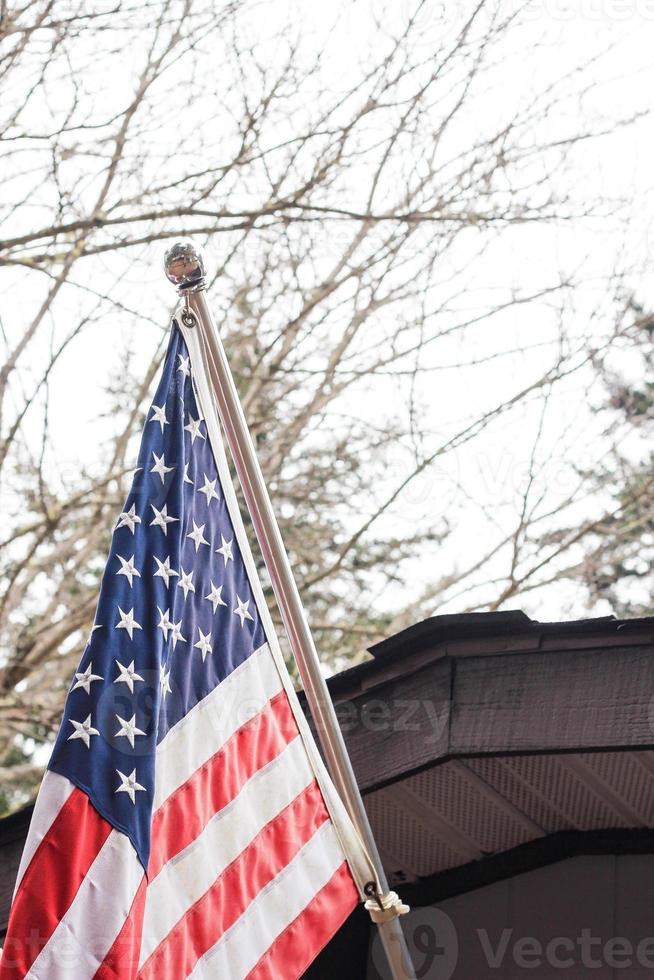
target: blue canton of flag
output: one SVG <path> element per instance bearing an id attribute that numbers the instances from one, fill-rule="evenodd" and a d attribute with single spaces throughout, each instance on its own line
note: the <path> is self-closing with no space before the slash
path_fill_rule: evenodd
<path id="1" fill-rule="evenodd" d="M 266 640 L 220 485 L 214 458 L 193 390 L 188 352 L 178 329 L 173 330 L 165 367 L 145 428 L 134 481 L 124 509 L 117 522 L 103 579 L 93 631 L 66 702 L 64 718 L 49 767 L 86 791 L 100 814 L 130 837 L 145 868 L 148 864 L 156 745 L 172 727 Z"/>

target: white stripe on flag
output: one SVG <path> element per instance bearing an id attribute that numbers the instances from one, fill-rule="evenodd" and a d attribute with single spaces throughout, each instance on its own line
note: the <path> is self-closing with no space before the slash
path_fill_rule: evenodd
<path id="1" fill-rule="evenodd" d="M 128 916 L 144 873 L 131 841 L 123 834 L 114 830 L 110 834 L 82 882 L 72 903 L 60 921 L 47 944 L 37 957 L 24 980 L 92 980 L 120 932 Z M 65 873 L 65 863 L 62 862 L 61 873 Z"/>
<path id="2" fill-rule="evenodd" d="M 260 712 L 269 700 L 282 690 L 282 680 L 266 643 L 238 667 L 169 731 L 157 748 L 154 800 L 153 810 L 157 810 L 168 797 L 219 750 L 240 727 Z"/>
<path id="3" fill-rule="evenodd" d="M 327 821 L 297 854 L 291 862 L 257 897 L 237 921 L 199 961 L 189 977 L 195 980 L 214 980 L 219 977 L 235 980 L 246 977 L 269 948 L 285 929 L 307 907 L 318 892 L 326 885 L 343 862 L 344 858 L 333 826 Z"/>
<path id="4" fill-rule="evenodd" d="M 42 840 L 44 839 L 56 817 L 75 787 L 68 779 L 48 770 L 44 775 L 37 798 L 19 868 L 14 891 L 14 898 L 25 872 Z"/>
<path id="5" fill-rule="evenodd" d="M 150 884 L 147 893 L 140 967 L 186 912 L 210 887 L 216 879 L 266 825 L 313 781 L 314 775 L 309 765 L 302 741 L 298 736 L 274 759 L 252 777 L 233 801 L 212 818 L 192 844 L 168 863 Z"/>

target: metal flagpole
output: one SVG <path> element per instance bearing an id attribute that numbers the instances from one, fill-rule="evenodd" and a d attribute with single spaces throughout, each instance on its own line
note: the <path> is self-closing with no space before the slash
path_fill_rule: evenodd
<path id="1" fill-rule="evenodd" d="M 415 980 L 415 974 L 398 916 L 394 914 L 388 884 L 326 683 L 320 668 L 320 663 L 288 558 L 221 340 L 206 298 L 205 270 L 202 254 L 192 243 L 182 242 L 174 245 L 167 251 L 164 262 L 166 275 L 184 298 L 186 308 L 182 315 L 187 326 L 197 326 L 210 357 L 209 372 L 219 416 L 281 613 L 331 776 L 374 866 L 377 882 L 371 882 L 369 897 L 379 903 L 379 913 L 370 912 L 378 926 L 393 980 Z M 371 910 L 375 902 L 368 901 L 365 905 Z M 379 915 L 385 905 L 388 911 Z"/>

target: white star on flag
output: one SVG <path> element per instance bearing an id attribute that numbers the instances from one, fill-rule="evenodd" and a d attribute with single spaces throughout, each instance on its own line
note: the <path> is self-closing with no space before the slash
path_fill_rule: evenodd
<path id="1" fill-rule="evenodd" d="M 162 611 L 159 607 L 157 607 L 160 618 L 159 622 L 156 627 L 161 629 L 163 633 L 165 642 L 168 638 L 168 631 L 172 629 L 173 625 L 169 618 L 169 610 Z"/>
<path id="2" fill-rule="evenodd" d="M 74 728 L 73 733 L 68 736 L 68 740 L 73 740 L 78 739 L 82 740 L 87 748 L 90 748 L 90 744 L 91 736 L 98 736 L 100 732 L 91 725 L 91 715 L 89 714 L 84 722 L 78 722 L 69 718 L 70 723 Z"/>
<path id="3" fill-rule="evenodd" d="M 215 613 L 218 605 L 226 606 L 228 604 L 222 599 L 221 595 L 223 586 L 216 587 L 211 580 L 211 590 L 209 594 L 204 597 L 212 603 L 214 613 Z"/>
<path id="4" fill-rule="evenodd" d="M 233 561 L 232 546 L 232 538 L 228 541 L 221 535 L 221 547 L 215 551 L 223 556 L 225 568 L 229 560 Z"/>
<path id="5" fill-rule="evenodd" d="M 116 793 L 124 792 L 128 794 L 132 803 L 135 804 L 135 800 L 136 792 L 145 791 L 145 787 L 138 783 L 136 779 L 136 770 L 133 768 L 131 775 L 126 775 L 117 769 L 116 772 L 121 780 L 121 785 L 116 789 Z"/>
<path id="6" fill-rule="evenodd" d="M 172 692 L 169 680 L 170 675 L 170 671 L 166 671 L 165 665 L 161 664 L 159 668 L 160 674 L 159 680 L 162 697 L 165 700 L 167 694 Z"/>
<path id="7" fill-rule="evenodd" d="M 160 424 L 162 433 L 164 430 L 164 426 L 168 423 L 165 412 L 165 404 L 161 406 L 152 405 L 152 410 L 153 414 L 149 421 L 150 422 L 157 422 Z"/>
<path id="8" fill-rule="evenodd" d="M 150 471 L 151 473 L 155 473 L 160 476 L 162 485 L 165 481 L 165 475 L 168 473 L 173 471 L 175 467 L 169 467 L 165 465 L 165 455 L 158 456 L 154 451 L 152 454 L 155 462 Z"/>
<path id="9" fill-rule="evenodd" d="M 188 484 L 193 485 L 193 482 L 190 478 L 188 473 L 189 465 L 187 462 L 185 465 L 183 482 Z"/>
<path id="10" fill-rule="evenodd" d="M 207 507 L 209 507 L 212 499 L 220 500 L 219 494 L 216 492 L 215 487 L 218 479 L 215 479 L 210 481 L 205 472 L 204 477 L 204 485 L 196 491 L 199 493 L 204 493 L 206 497 Z"/>
<path id="11" fill-rule="evenodd" d="M 88 695 L 90 692 L 90 687 L 93 682 L 105 679 L 100 675 L 93 674 L 93 670 L 92 663 L 89 663 L 85 671 L 75 673 L 76 682 L 71 689 L 71 692 L 79 688 L 84 689 Z"/>
<path id="12" fill-rule="evenodd" d="M 207 654 L 212 654 L 212 647 L 210 641 L 210 633 L 205 635 L 198 626 L 199 640 L 194 644 L 194 648 L 200 649 L 203 662 L 205 661 Z"/>
<path id="13" fill-rule="evenodd" d="M 121 727 L 114 737 L 126 737 L 130 743 L 131 746 L 134 747 L 134 740 L 136 735 L 144 735 L 147 733 L 135 726 L 135 713 L 129 721 L 123 718 L 116 713 L 116 718 Z"/>
<path id="14" fill-rule="evenodd" d="M 238 605 L 234 612 L 240 619 L 241 623 L 241 627 L 243 627 L 245 619 L 252 620 L 253 618 L 248 611 L 249 604 L 249 600 L 243 601 L 238 595 L 236 596 Z"/>
<path id="15" fill-rule="evenodd" d="M 135 504 L 132 504 L 131 508 L 127 511 L 120 513 L 116 529 L 119 529 L 125 526 L 129 527 L 132 534 L 135 534 L 135 525 L 141 523 L 141 519 L 135 512 Z"/>
<path id="16" fill-rule="evenodd" d="M 128 580 L 131 588 L 133 586 L 133 577 L 141 577 L 140 572 L 134 567 L 134 554 L 127 560 L 118 555 L 116 556 L 121 563 L 121 569 L 115 575 L 123 575 L 128 578 Z"/>
<path id="17" fill-rule="evenodd" d="M 143 677 L 135 671 L 134 660 L 127 666 L 123 665 L 116 659 L 116 664 L 119 670 L 119 675 L 114 681 L 114 683 L 125 683 L 133 694 L 135 681 L 144 681 Z"/>
<path id="18" fill-rule="evenodd" d="M 173 624 L 172 629 L 172 634 L 171 638 L 172 640 L 173 650 L 175 649 L 178 641 L 183 642 L 187 642 L 183 636 L 181 632 L 181 619 L 179 623 Z"/>
<path id="19" fill-rule="evenodd" d="M 179 361 L 179 365 L 177 369 L 179 373 L 180 372 L 186 377 L 190 377 L 189 357 L 187 356 L 185 357 L 179 353 L 178 357 Z"/>
<path id="20" fill-rule="evenodd" d="M 199 525 L 199 527 L 193 519 L 193 531 L 187 534 L 186 536 L 194 541 L 196 554 L 202 544 L 209 545 L 209 542 L 205 539 L 203 534 L 206 524 Z"/>
<path id="21" fill-rule="evenodd" d="M 155 514 L 155 518 L 151 521 L 150 526 L 159 526 L 167 537 L 167 524 L 178 521 L 179 519 L 174 517 L 168 516 L 167 509 L 167 505 L 164 505 L 160 511 L 151 503 L 151 507 Z"/>
<path id="22" fill-rule="evenodd" d="M 161 562 L 155 555 L 154 560 L 159 568 L 154 573 L 154 577 L 161 577 L 165 582 L 167 588 L 169 585 L 170 577 L 178 577 L 180 573 L 170 568 L 170 557 L 167 557 L 165 561 Z"/>
<path id="23" fill-rule="evenodd" d="M 205 439 L 204 434 L 200 431 L 201 419 L 193 419 L 189 412 L 189 423 L 183 428 L 191 434 L 191 442 L 194 443 L 197 437 Z"/>
<path id="24" fill-rule="evenodd" d="M 126 629 L 131 641 L 133 638 L 133 633 L 134 629 L 142 630 L 142 626 L 134 619 L 134 609 L 132 608 L 126 614 L 119 606 L 118 610 L 120 617 L 120 622 L 116 624 L 115 629 Z"/>
<path id="25" fill-rule="evenodd" d="M 184 598 L 186 599 L 189 591 L 195 592 L 195 587 L 192 580 L 194 572 L 192 571 L 187 574 L 181 566 L 181 574 L 180 581 L 177 587 L 182 589 L 184 593 Z"/>

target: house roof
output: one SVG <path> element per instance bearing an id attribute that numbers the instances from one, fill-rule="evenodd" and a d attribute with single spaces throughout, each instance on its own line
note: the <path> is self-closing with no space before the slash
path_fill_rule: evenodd
<path id="1" fill-rule="evenodd" d="M 611 831 L 644 830 L 654 827 L 654 618 L 624 621 L 609 617 L 564 623 L 539 623 L 519 611 L 432 617 L 369 648 L 373 658 L 328 680 L 370 819 L 390 877 L 395 881 L 436 880 L 439 876 L 511 853 L 551 837 L 565 835 L 567 841 Z"/>

